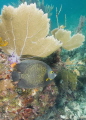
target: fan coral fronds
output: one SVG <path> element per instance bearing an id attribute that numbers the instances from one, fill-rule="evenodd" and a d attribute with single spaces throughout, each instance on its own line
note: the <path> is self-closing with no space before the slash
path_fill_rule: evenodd
<path id="1" fill-rule="evenodd" d="M 85 39 L 85 36 L 81 34 L 78 33 L 72 36 L 71 35 L 71 31 L 69 31 L 62 29 L 54 29 L 52 32 L 52 33 L 55 37 L 56 39 L 61 41 L 63 43 L 62 46 L 64 49 L 68 50 L 72 50 L 81 46 L 83 43 Z"/>
<path id="2" fill-rule="evenodd" d="M 0 27 L 0 36 L 4 38 L 2 39 L 5 40 L 10 43 L 9 44 L 7 47 L 3 48 L 1 49 L 3 49 L 5 53 L 12 54 L 14 51 L 18 56 L 25 55 L 29 55 L 41 57 L 45 57 L 49 55 L 58 49 L 62 46 L 62 43 L 54 38 L 53 36 L 47 36 L 49 32 L 49 25 L 50 27 L 49 20 L 47 14 L 44 14 L 43 11 L 36 8 L 36 4 L 33 4 L 27 5 L 27 3 L 26 3 L 19 5 L 18 9 L 11 6 L 4 6 L 4 9 L 2 11 Z"/>

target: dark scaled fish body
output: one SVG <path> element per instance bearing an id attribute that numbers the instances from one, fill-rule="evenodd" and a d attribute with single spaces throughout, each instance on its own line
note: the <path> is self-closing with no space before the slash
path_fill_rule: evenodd
<path id="1" fill-rule="evenodd" d="M 45 63 L 41 61 L 37 60 L 25 60 L 15 66 L 14 71 L 12 73 L 12 78 L 14 82 L 17 81 L 18 81 L 18 84 L 17 84 L 19 88 L 32 88 L 43 87 L 49 84 L 56 76 L 56 75 L 49 66 Z"/>

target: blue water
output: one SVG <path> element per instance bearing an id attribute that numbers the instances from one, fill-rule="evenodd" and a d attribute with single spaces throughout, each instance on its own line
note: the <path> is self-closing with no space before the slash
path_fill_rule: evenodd
<path id="1" fill-rule="evenodd" d="M 61 4 L 62 6 L 62 11 L 60 13 L 59 18 L 59 22 L 60 26 L 62 24 L 64 24 L 64 15 L 66 14 L 67 21 L 66 26 L 67 24 L 67 28 L 71 28 L 71 25 L 73 27 L 78 25 L 79 19 L 81 15 L 86 16 L 86 0 L 45 0 L 46 5 L 47 4 L 51 4 L 54 5 L 53 13 L 52 18 L 52 22 L 54 23 L 53 26 L 54 28 L 56 26 L 55 22 L 56 24 L 56 16 L 55 18 L 56 11 L 56 7 L 57 7 L 59 11 Z"/>
<path id="2" fill-rule="evenodd" d="M 81 15 L 86 16 L 86 0 L 44 0 L 44 4 L 47 5 L 52 5 L 50 4 L 54 5 L 54 9 L 52 11 L 51 21 L 52 23 L 51 29 L 52 29 L 57 27 L 56 20 L 56 6 L 59 11 L 61 5 L 62 5 L 62 9 L 59 15 L 58 20 L 59 18 L 59 23 L 60 25 L 64 25 L 65 20 L 64 19 L 65 13 L 66 15 L 66 22 L 67 20 L 66 24 L 66 28 L 73 30 L 74 30 L 75 26 L 76 28 L 79 22 L 79 19 Z M 2 8 L 3 8 L 3 5 L 8 5 L 14 3 L 18 4 L 18 0 L 0 0 L 0 13 Z"/>

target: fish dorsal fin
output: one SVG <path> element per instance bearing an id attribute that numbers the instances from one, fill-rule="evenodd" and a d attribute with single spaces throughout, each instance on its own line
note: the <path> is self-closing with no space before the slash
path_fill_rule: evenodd
<path id="1" fill-rule="evenodd" d="M 30 59 L 31 60 L 40 60 L 41 58 L 37 56 L 26 55 L 22 55 L 20 59 L 22 60 L 20 61 L 25 60 L 29 59 L 28 60 Z"/>

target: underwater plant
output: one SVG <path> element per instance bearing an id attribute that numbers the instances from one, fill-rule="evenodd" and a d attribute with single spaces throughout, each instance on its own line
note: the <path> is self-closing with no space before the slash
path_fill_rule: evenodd
<path id="1" fill-rule="evenodd" d="M 62 90 L 67 91 L 68 89 L 75 90 L 76 90 L 78 78 L 77 80 L 77 74 L 72 72 L 71 70 L 63 69 L 58 73 L 59 75 L 60 78 L 61 76 L 60 81 L 61 79 L 60 85 L 61 89 L 64 89 Z"/>
<path id="2" fill-rule="evenodd" d="M 2 86 L 0 90 L 0 103 L 1 107 L 0 112 L 3 118 L 3 119 L 8 117 L 9 115 L 9 119 L 19 119 L 17 120 L 24 119 L 32 120 L 38 116 L 43 114 L 48 108 L 53 106 L 55 103 L 56 96 L 58 92 L 58 90 L 53 81 L 51 84 L 50 80 L 54 78 L 56 75 L 46 63 L 41 62 L 41 64 L 38 64 L 40 61 L 33 60 L 27 60 L 30 65 L 28 63 L 26 66 L 21 69 L 22 68 L 18 66 L 18 70 L 20 69 L 22 70 L 25 68 L 24 73 L 21 75 L 21 78 L 26 78 L 25 80 L 27 81 L 27 72 L 32 75 L 30 79 L 30 83 L 33 85 L 32 77 L 39 77 L 39 81 L 35 79 L 34 87 L 36 85 L 37 89 L 32 88 L 30 89 L 24 89 L 25 88 L 28 86 L 24 84 L 21 84 L 22 81 L 19 81 L 20 87 L 23 88 L 22 90 L 17 87 L 17 82 L 13 83 L 11 72 L 16 69 L 16 68 L 19 64 L 21 67 L 22 63 L 25 66 L 25 61 L 20 62 L 20 57 L 23 55 L 28 55 L 41 57 L 45 57 L 49 55 L 61 47 L 62 43 L 54 38 L 53 36 L 47 36 L 49 31 L 49 20 L 46 13 L 45 15 L 42 10 L 37 9 L 35 4 L 33 4 L 27 5 L 26 3 L 22 4 L 21 4 L 18 8 L 15 8 L 11 6 L 5 6 L 1 16 L 0 19 L 1 19 L 0 24 L 0 35 L 4 42 L 6 40 L 8 43 L 8 45 L 4 47 L 0 47 L 2 48 L 4 52 L 2 52 L 1 54 L 2 56 L 5 51 L 5 54 L 7 57 L 5 60 L 8 62 L 6 64 L 10 67 L 7 69 L 5 69 L 5 71 L 10 77 L 0 81 Z M 13 68 L 11 67 L 15 64 L 13 63 L 17 63 L 17 65 Z M 40 82 L 40 77 L 42 78 L 43 76 L 44 80 Z M 43 72 L 45 73 L 40 75 L 41 71 L 45 71 Z M 6 113 L 4 115 L 3 110 L 3 108 Z M 33 66 L 30 66 L 31 62 Z M 37 87 L 39 85 L 42 87 Z M 31 61 L 35 61 L 33 62 L 36 64 L 33 64 L 34 63 Z M 34 67 L 35 65 L 35 69 L 34 71 Z M 18 75 L 19 73 L 18 74 L 19 71 L 17 71 Z M 3 64 L 5 64 L 4 61 Z M 15 75 L 14 78 L 16 77 Z"/>

